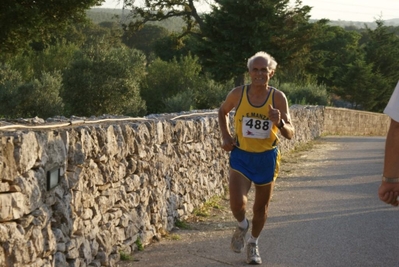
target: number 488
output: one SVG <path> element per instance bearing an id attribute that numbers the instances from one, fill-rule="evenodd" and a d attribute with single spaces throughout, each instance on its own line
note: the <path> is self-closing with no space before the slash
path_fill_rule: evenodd
<path id="1" fill-rule="evenodd" d="M 247 126 L 252 129 L 253 128 L 254 128 L 258 130 L 262 128 L 262 130 L 266 130 L 265 131 L 269 129 L 269 121 L 267 120 L 262 120 L 250 119 L 246 122 L 246 126 Z"/>

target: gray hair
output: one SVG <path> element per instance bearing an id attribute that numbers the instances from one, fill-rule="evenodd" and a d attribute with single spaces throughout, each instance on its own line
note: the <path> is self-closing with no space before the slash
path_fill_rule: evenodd
<path id="1" fill-rule="evenodd" d="M 255 58 L 265 58 L 268 63 L 268 68 L 275 70 L 277 66 L 277 63 L 275 59 L 269 54 L 263 51 L 259 51 L 261 52 L 258 52 L 248 59 L 247 64 L 248 70 L 250 70 L 251 65 Z"/>

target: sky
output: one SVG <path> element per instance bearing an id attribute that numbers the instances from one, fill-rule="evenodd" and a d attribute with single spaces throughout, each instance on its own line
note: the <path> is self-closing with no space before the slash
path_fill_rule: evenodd
<path id="1" fill-rule="evenodd" d="M 310 14 L 312 19 L 319 19 L 326 18 L 332 20 L 357 21 L 366 22 L 372 22 L 380 18 L 384 20 L 399 18 L 399 0 L 302 0 L 302 5 L 307 5 L 312 7 Z M 121 9 L 123 0 L 107 0 L 101 7 Z M 199 12 L 207 11 L 206 4 L 197 7 Z M 290 3 L 294 4 L 296 0 L 290 0 Z M 135 1 L 139 3 L 144 0 Z M 206 1 L 200 1 L 203 3 Z"/>

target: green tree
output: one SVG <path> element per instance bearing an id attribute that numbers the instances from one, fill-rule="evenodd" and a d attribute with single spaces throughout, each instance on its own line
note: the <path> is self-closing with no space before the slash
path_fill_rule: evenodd
<path id="1" fill-rule="evenodd" d="M 373 30 L 367 27 L 366 31 L 362 31 L 362 37 L 359 41 L 358 49 L 358 54 L 354 53 L 350 56 L 343 56 L 336 53 L 337 67 L 337 74 L 333 83 L 335 86 L 333 92 L 340 96 L 341 98 L 350 102 L 354 108 L 363 109 L 370 111 L 382 112 L 386 105 L 399 78 L 399 73 L 396 71 L 399 67 L 399 62 L 396 60 L 399 56 L 399 36 L 395 34 L 391 27 L 384 26 L 384 21 L 376 20 L 377 27 Z M 338 68 L 338 61 L 340 61 L 345 64 Z"/>
<path id="2" fill-rule="evenodd" d="M 31 82 L 20 86 L 18 90 L 17 98 L 19 103 L 12 112 L 14 116 L 25 117 L 33 117 L 37 116 L 42 118 L 46 118 L 63 114 L 63 109 L 64 105 L 61 97 L 60 96 L 60 91 L 62 87 L 62 77 L 60 72 L 48 73 L 44 71 L 39 79 L 35 79 Z"/>
<path id="3" fill-rule="evenodd" d="M 62 41 L 49 46 L 42 51 L 35 51 L 32 49 L 27 49 L 24 54 L 19 54 L 8 60 L 8 65 L 11 68 L 20 72 L 24 81 L 28 81 L 41 77 L 43 72 L 47 72 L 51 73 L 55 71 L 63 71 L 67 67 L 68 67 L 73 59 L 74 55 L 80 49 L 75 44 L 67 43 Z"/>
<path id="4" fill-rule="evenodd" d="M 376 20 L 377 28 L 374 30 L 368 29 L 367 32 L 368 38 L 368 42 L 364 44 L 364 50 L 366 54 L 365 61 L 373 64 L 373 73 L 381 73 L 389 82 L 391 88 L 379 88 L 379 90 L 383 90 L 386 92 L 391 92 L 399 79 L 399 73 L 396 69 L 399 64 L 399 35 L 392 31 L 392 27 L 385 26 L 384 21 Z"/>
<path id="5" fill-rule="evenodd" d="M 221 104 L 225 99 L 228 93 L 234 86 L 234 81 L 232 80 L 223 83 L 219 83 L 210 78 L 210 74 L 206 74 L 201 78 L 199 87 L 194 91 L 196 92 L 195 97 L 195 104 L 196 102 L 195 109 L 212 109 L 219 108 Z"/>
<path id="6" fill-rule="evenodd" d="M 57 1 L 36 1 L 14 0 L 2 0 L 0 3 L 0 54 L 3 60 L 6 58 L 15 54 L 19 51 L 26 48 L 32 41 L 37 41 L 45 43 L 50 40 L 54 32 L 59 32 L 65 30 L 69 24 L 73 22 L 84 21 L 86 17 L 85 9 L 86 10 L 93 6 L 101 4 L 104 0 L 79 0 Z"/>
<path id="7" fill-rule="evenodd" d="M 134 19 L 123 26 L 127 29 L 135 31 L 143 27 L 143 25 L 149 22 L 155 22 L 164 21 L 173 18 L 181 18 L 183 21 L 182 36 L 195 32 L 198 32 L 198 27 L 202 29 L 203 23 L 201 16 L 197 11 L 196 5 L 200 0 L 146 0 L 143 6 L 135 5 L 135 0 L 124 0 L 124 8 L 131 8 L 131 13 Z"/>
<path id="8" fill-rule="evenodd" d="M 368 110 L 371 100 L 373 96 L 373 77 L 374 77 L 372 64 L 367 64 L 362 57 L 345 67 L 346 71 L 342 75 L 339 82 L 340 86 L 335 88 L 334 93 L 340 96 L 345 100 L 351 103 L 351 106 L 356 109 L 364 109 Z"/>
<path id="9" fill-rule="evenodd" d="M 307 65 L 306 72 L 314 77 L 317 77 L 318 84 L 323 84 L 330 87 L 338 86 L 338 83 L 342 85 L 341 81 L 341 76 L 347 72 L 346 68 L 357 59 L 363 57 L 364 52 L 359 45 L 359 41 L 361 37 L 359 33 L 352 31 L 345 31 L 342 27 L 334 26 L 330 26 L 324 23 L 319 23 L 317 26 L 317 38 L 314 38 L 311 47 L 311 57 L 310 64 Z"/>
<path id="10" fill-rule="evenodd" d="M 170 113 L 184 111 L 188 111 L 193 109 L 193 104 L 194 95 L 193 91 L 189 89 L 182 92 L 180 92 L 162 101 L 165 107 L 163 112 Z"/>
<path id="11" fill-rule="evenodd" d="M 0 104 L 1 102 L 0 109 L 0 117 L 4 117 L 8 118 L 13 117 L 11 113 L 14 109 L 14 108 L 18 103 L 17 99 L 18 97 L 18 87 L 24 83 L 21 73 L 18 71 L 13 69 L 6 65 L 0 65 Z"/>
<path id="12" fill-rule="evenodd" d="M 319 105 L 326 106 L 330 104 L 330 96 L 325 85 L 319 85 L 310 82 L 305 84 L 283 83 L 278 85 L 278 88 L 286 94 L 289 104 L 313 105 Z"/>
<path id="13" fill-rule="evenodd" d="M 141 95 L 147 102 L 148 113 L 158 113 L 187 111 L 191 109 L 211 109 L 219 107 L 222 102 L 225 98 L 227 94 L 233 87 L 232 81 L 222 84 L 216 82 L 210 78 L 208 74 L 202 73 L 202 69 L 197 57 L 190 55 L 182 56 L 178 60 L 175 58 L 169 61 L 164 61 L 158 58 L 148 66 L 148 74 L 142 86 Z"/>
<path id="14" fill-rule="evenodd" d="M 179 99 L 184 98 L 187 104 L 183 109 L 187 108 L 187 106 L 195 106 L 195 99 L 193 99 L 192 94 L 200 84 L 201 76 L 200 78 L 201 67 L 198 62 L 198 58 L 191 56 L 182 57 L 179 61 L 176 58 L 169 62 L 163 61 L 159 59 L 154 60 L 148 67 L 146 79 L 142 86 L 141 94 L 145 102 L 146 100 L 148 113 L 162 113 L 166 112 L 167 103 L 174 103 L 178 102 L 183 103 Z M 180 94 L 179 98 L 172 99 Z"/>
<path id="15" fill-rule="evenodd" d="M 272 53 L 283 63 L 287 60 L 298 63 L 298 59 L 304 59 L 308 49 L 305 42 L 301 42 L 309 37 L 304 33 L 311 31 L 311 26 L 308 22 L 310 7 L 306 6 L 301 7 L 301 1 L 297 0 L 294 9 L 289 6 L 289 0 L 238 1 L 218 0 L 212 7 L 212 12 L 208 14 L 199 14 L 195 6 L 198 1 L 190 0 L 177 1 L 173 0 L 161 1 L 146 1 L 143 7 L 134 6 L 134 1 L 125 1 L 126 7 L 131 7 L 134 20 L 125 28 L 130 29 L 140 29 L 144 23 L 164 20 L 174 17 L 179 17 L 183 18 L 185 25 L 177 39 L 189 34 L 202 38 L 203 43 L 202 52 L 192 51 L 201 58 L 203 67 L 209 72 L 217 74 L 215 78 L 219 80 L 229 80 L 236 77 L 242 83 L 245 70 L 245 59 L 253 53 L 265 49 Z M 221 72 L 220 65 L 225 66 Z M 286 66 L 290 64 L 281 64 Z"/>
<path id="16" fill-rule="evenodd" d="M 309 25 L 308 21 L 310 8 L 308 6 L 300 7 L 298 2 L 296 8 L 289 9 L 289 0 L 271 0 L 251 1 L 247 0 L 241 1 L 219 0 L 219 7 L 214 7 L 211 13 L 205 15 L 204 25 L 201 29 L 203 34 L 202 45 L 198 52 L 206 70 L 214 74 L 215 79 L 219 81 L 234 79 L 236 85 L 242 84 L 244 80 L 244 75 L 247 71 L 246 62 L 249 57 L 259 51 L 265 51 L 274 56 L 284 72 L 292 64 L 303 65 L 309 55 L 307 35 Z"/>
<path id="17" fill-rule="evenodd" d="M 395 34 L 390 27 L 386 27 L 382 21 L 376 21 L 377 27 L 373 30 L 369 28 L 360 32 L 352 31 L 346 31 L 339 27 L 331 27 L 327 28 L 325 39 L 321 39 L 314 47 L 316 51 L 322 51 L 323 57 L 314 58 L 314 62 L 321 61 L 321 65 L 314 71 L 318 73 L 318 79 L 328 85 L 332 88 L 331 92 L 335 94 L 345 101 L 349 102 L 354 109 L 362 109 L 370 111 L 381 112 L 386 105 L 399 78 L 399 74 L 396 70 L 399 66 L 399 62 L 395 59 L 399 57 L 399 36 Z"/>
<path id="18" fill-rule="evenodd" d="M 180 38 L 178 34 L 173 33 L 169 35 L 157 40 L 154 44 L 153 49 L 155 55 L 165 61 L 173 60 L 173 58 L 181 58 L 188 55 L 192 54 L 191 50 L 195 47 L 193 43 L 197 40 L 196 39 L 188 35 Z"/>
<path id="19" fill-rule="evenodd" d="M 62 85 L 62 78 L 60 73 L 58 72 L 51 73 L 43 72 L 41 77 L 38 79 L 34 79 L 30 82 L 26 83 L 22 82 L 21 76 L 18 71 L 14 71 L 3 67 L 0 71 L 0 100 L 3 103 L 0 108 L 0 114 L 8 118 L 29 117 L 33 117 L 37 116 L 43 118 L 47 118 L 53 116 L 62 114 L 63 110 L 63 102 L 60 96 L 60 92 Z"/>
<path id="20" fill-rule="evenodd" d="M 64 72 L 64 89 L 62 93 L 62 97 L 66 105 L 66 114 L 71 115 L 86 116 L 106 114 L 125 115 L 135 116 L 145 114 L 146 110 L 145 103 L 140 96 L 140 92 L 139 85 L 144 76 L 145 66 L 145 56 L 139 51 L 126 48 L 113 48 L 93 47 L 77 54 L 75 60 L 68 69 Z"/>
<path id="21" fill-rule="evenodd" d="M 113 22 L 111 27 L 108 23 L 100 24 L 100 25 L 89 23 L 91 24 L 82 24 L 81 30 L 85 38 L 82 47 L 85 48 L 90 49 L 95 46 L 99 47 L 103 47 L 103 49 L 107 49 L 112 48 L 124 46 L 123 45 L 121 38 L 123 34 L 123 30 L 115 25 Z M 100 26 L 102 25 L 108 25 L 106 26 Z"/>
<path id="22" fill-rule="evenodd" d="M 154 50 L 156 42 L 161 39 L 167 37 L 169 34 L 168 30 L 163 27 L 152 25 L 143 25 L 145 26 L 137 32 L 132 32 L 126 31 L 122 37 L 123 43 L 127 45 L 128 47 L 137 49 L 143 51 L 147 58 L 149 59 Z"/>

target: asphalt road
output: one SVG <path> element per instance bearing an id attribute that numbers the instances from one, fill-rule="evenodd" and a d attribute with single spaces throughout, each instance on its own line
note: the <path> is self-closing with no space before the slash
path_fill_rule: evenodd
<path id="1" fill-rule="evenodd" d="M 323 137 L 312 150 L 298 154 L 297 159 L 283 163 L 281 177 L 277 180 L 269 212 L 269 218 L 259 239 L 259 247 L 263 262 L 262 266 L 285 267 L 359 267 L 399 267 L 399 209 L 385 204 L 378 199 L 377 192 L 382 171 L 385 137 Z M 192 230 L 180 230 L 172 235 L 181 238 L 177 240 L 168 239 L 146 247 L 144 251 L 134 253 L 134 261 L 121 263 L 117 266 L 126 267 L 135 266 L 158 267 L 176 266 L 203 267 L 246 266 L 245 253 L 237 254 L 230 251 L 229 244 L 235 225 L 234 220 L 227 209 L 205 225 L 194 225 Z M 251 199 L 248 205 L 252 205 Z"/>

